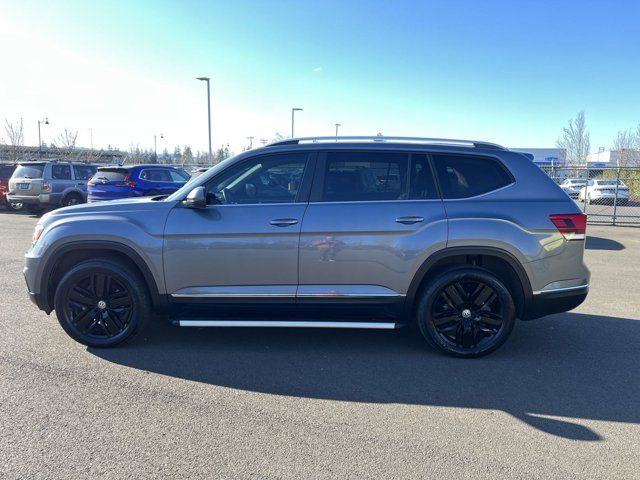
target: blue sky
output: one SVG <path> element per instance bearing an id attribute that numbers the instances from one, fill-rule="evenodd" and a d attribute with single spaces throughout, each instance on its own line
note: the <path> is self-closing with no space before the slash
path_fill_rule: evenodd
<path id="1" fill-rule="evenodd" d="M 206 99 L 204 85 L 193 78 L 204 74 L 212 77 L 214 144 L 229 143 L 235 151 L 248 142 L 245 137 L 272 138 L 275 132 L 290 134 L 290 107 L 305 108 L 296 117 L 296 135 L 332 135 L 336 121 L 342 124 L 341 133 L 438 136 L 489 140 L 514 147 L 552 147 L 566 121 L 585 109 L 593 149 L 610 146 L 618 130 L 636 127 L 640 122 L 640 1 L 572 1 L 302 2 L 188 1 L 35 2 L 4 0 L 0 22 L 0 41 L 11 68 L 0 77 L 0 117 L 24 118 L 27 142 L 37 143 L 37 118 L 49 115 L 51 123 L 44 136 L 50 140 L 64 127 L 79 129 L 79 142 L 88 145 L 89 128 L 93 128 L 95 145 L 152 148 L 154 133 L 166 135 L 159 148 L 190 144 L 196 149 L 206 150 Z"/>

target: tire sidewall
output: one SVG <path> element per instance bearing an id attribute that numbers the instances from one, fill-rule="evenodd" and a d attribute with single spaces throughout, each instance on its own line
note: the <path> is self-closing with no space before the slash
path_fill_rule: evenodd
<path id="1" fill-rule="evenodd" d="M 81 204 L 82 202 L 82 197 L 79 195 L 75 193 L 71 193 L 64 197 L 62 203 L 61 202 L 62 207 L 64 207 Z M 71 199 L 76 199 L 78 203 L 72 204 L 69 203 Z"/>
<path id="2" fill-rule="evenodd" d="M 515 304 L 509 291 L 503 283 L 489 271 L 479 268 L 460 268 L 443 272 L 424 289 L 419 301 L 416 319 L 419 329 L 423 336 L 429 343 L 445 353 L 455 356 L 469 358 L 484 356 L 494 351 L 504 343 L 512 332 L 515 322 Z M 451 345 L 443 340 L 435 329 L 431 316 L 432 307 L 442 289 L 449 284 L 463 279 L 480 281 L 488 285 L 495 290 L 504 310 L 503 324 L 494 341 L 488 346 L 482 349 L 476 348 L 471 350 Z"/>
<path id="3" fill-rule="evenodd" d="M 72 267 L 62 278 L 58 284 L 55 294 L 54 301 L 55 310 L 58 321 L 67 334 L 78 342 L 91 347 L 109 347 L 118 345 L 132 338 L 140 331 L 148 316 L 149 306 L 149 299 L 146 290 L 137 275 L 125 266 L 108 260 L 89 260 Z M 102 338 L 90 337 L 78 331 L 71 323 L 67 315 L 65 305 L 68 293 L 77 281 L 89 274 L 104 273 L 112 276 L 126 288 L 131 297 L 133 303 L 130 323 L 123 332 L 112 338 Z"/>

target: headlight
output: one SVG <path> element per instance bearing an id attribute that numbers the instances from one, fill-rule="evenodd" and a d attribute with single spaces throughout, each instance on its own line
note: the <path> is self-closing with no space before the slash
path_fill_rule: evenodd
<path id="1" fill-rule="evenodd" d="M 34 244 L 38 241 L 42 234 L 44 229 L 43 225 L 39 224 L 37 224 L 34 230 L 34 232 L 32 238 L 32 244 Z"/>

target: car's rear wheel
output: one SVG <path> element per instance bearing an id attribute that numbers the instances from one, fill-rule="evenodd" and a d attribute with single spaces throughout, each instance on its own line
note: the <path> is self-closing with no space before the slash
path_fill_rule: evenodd
<path id="1" fill-rule="evenodd" d="M 55 295 L 55 311 L 61 325 L 68 334 L 78 342 L 91 347 L 111 347 L 133 338 L 144 326 L 152 315 L 151 303 L 146 286 L 140 275 L 125 264 L 105 259 L 83 261 L 73 267 L 63 276 L 58 285 Z"/>
<path id="2" fill-rule="evenodd" d="M 62 202 L 61 205 L 63 207 L 71 206 L 80 204 L 83 200 L 81 196 L 79 194 L 75 193 L 70 193 L 64 197 Z"/>
<path id="3" fill-rule="evenodd" d="M 465 267 L 448 270 L 442 273 L 423 290 L 418 306 L 416 320 L 421 333 L 428 342 L 445 353 L 460 357 L 477 357 L 485 355 L 499 348 L 509 336 L 515 323 L 515 307 L 513 299 L 507 287 L 493 274 L 483 269 L 475 267 Z"/>
<path id="4" fill-rule="evenodd" d="M 28 212 L 28 213 L 36 215 L 42 213 L 45 209 L 41 206 L 39 205 L 29 204 L 25 206 Z"/>

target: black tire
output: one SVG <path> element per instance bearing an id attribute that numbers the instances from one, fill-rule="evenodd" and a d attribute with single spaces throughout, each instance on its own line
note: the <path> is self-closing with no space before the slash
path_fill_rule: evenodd
<path id="1" fill-rule="evenodd" d="M 63 199 L 60 206 L 63 207 L 71 206 L 76 205 L 83 203 L 83 199 L 82 196 L 76 193 L 68 193 Z"/>
<path id="2" fill-rule="evenodd" d="M 62 276 L 55 293 L 54 303 L 57 318 L 64 330 L 76 341 L 90 347 L 113 347 L 131 339 L 143 329 L 153 314 L 149 295 L 146 284 L 139 274 L 122 262 L 105 259 L 97 259 L 80 262 Z"/>
<path id="3" fill-rule="evenodd" d="M 443 272 L 422 291 L 417 308 L 416 320 L 419 330 L 428 343 L 445 353 L 458 357 L 471 358 L 483 356 L 496 350 L 506 341 L 513 329 L 515 322 L 515 304 L 509 291 L 501 281 L 491 273 L 478 267 L 458 267 Z"/>
<path id="4" fill-rule="evenodd" d="M 31 204 L 27 204 L 26 206 L 26 210 L 31 214 L 35 215 L 39 214 L 45 210 L 42 206 L 38 205 Z"/>

